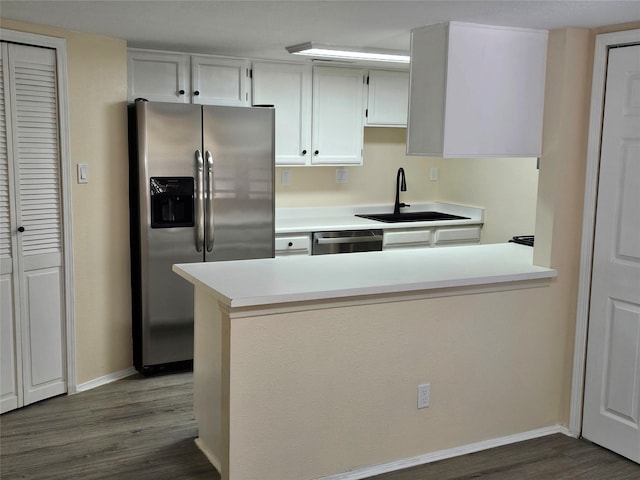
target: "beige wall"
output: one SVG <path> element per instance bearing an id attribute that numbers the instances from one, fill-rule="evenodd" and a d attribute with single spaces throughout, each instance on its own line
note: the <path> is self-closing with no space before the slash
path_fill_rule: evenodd
<path id="1" fill-rule="evenodd" d="M 482 232 L 482 243 L 501 243 L 506 242 L 515 235 L 532 235 L 535 230 L 536 204 L 538 181 L 537 158 L 480 158 L 478 159 L 444 159 L 440 162 L 439 193 L 437 199 L 443 202 L 482 207 L 485 208 L 485 222 Z"/>
<path id="2" fill-rule="evenodd" d="M 80 33 L 3 19 L 1 23 L 2 28 L 62 38 L 66 39 L 67 51 L 70 134 L 70 159 L 72 175 L 72 203 L 76 357 L 77 380 L 79 384 L 132 366 L 128 206 L 128 168 L 126 98 L 127 93 L 126 70 L 126 42 L 122 40 Z M 75 182 L 76 163 L 88 163 L 90 182 L 84 186 Z"/>
<path id="3" fill-rule="evenodd" d="M 393 204 L 395 197 L 395 186 L 397 169 L 401 167 L 405 170 L 408 190 L 401 195 L 404 203 L 432 201 L 436 199 L 438 183 L 429 181 L 429 168 L 437 165 L 438 159 L 406 156 L 406 128 L 394 128 L 366 127 L 364 135 L 363 166 L 346 167 L 349 173 L 349 182 L 345 184 L 336 184 L 336 167 L 289 167 L 291 181 L 289 185 L 280 185 L 280 175 L 284 167 L 276 169 L 276 207 L 308 207 L 321 206 Z"/>
<path id="4" fill-rule="evenodd" d="M 328 309 L 231 319 L 230 393 L 231 469 L 235 478 L 292 480 L 318 477 L 412 457 L 567 422 L 560 414 L 565 372 L 566 319 L 556 309 L 564 300 L 555 295 L 556 284 L 546 287 L 521 290 Z M 416 409 L 417 385 L 425 383 L 431 384 L 431 407 Z"/>

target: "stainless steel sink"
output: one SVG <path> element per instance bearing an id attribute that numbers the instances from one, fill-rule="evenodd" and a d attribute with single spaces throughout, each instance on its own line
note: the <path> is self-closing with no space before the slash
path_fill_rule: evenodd
<path id="1" fill-rule="evenodd" d="M 423 212 L 408 212 L 396 214 L 392 213 L 374 214 L 360 214 L 355 216 L 359 217 L 387 223 L 410 222 L 432 221 L 449 220 L 460 220 L 469 219 L 469 217 L 460 216 L 431 211 L 425 211 Z"/>

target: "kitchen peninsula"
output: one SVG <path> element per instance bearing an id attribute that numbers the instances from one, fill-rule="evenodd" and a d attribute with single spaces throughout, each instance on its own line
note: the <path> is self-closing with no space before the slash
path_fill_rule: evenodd
<path id="1" fill-rule="evenodd" d="M 549 388 L 540 372 L 549 364 L 535 322 L 546 322 L 531 315 L 546 301 L 549 285 L 557 271 L 532 265 L 532 248 L 512 243 L 315 256 L 306 256 L 227 262 L 174 265 L 173 270 L 195 286 L 194 410 L 199 429 L 198 445 L 226 480 L 281 480 L 363 478 L 353 472 L 409 459 L 435 451 L 547 426 L 552 406 L 545 397 Z M 431 406 L 426 409 L 416 409 L 416 386 L 425 383 L 431 384 Z"/>

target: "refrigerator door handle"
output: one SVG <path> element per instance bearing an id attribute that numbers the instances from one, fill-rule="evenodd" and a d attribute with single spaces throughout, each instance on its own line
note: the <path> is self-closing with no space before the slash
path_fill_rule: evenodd
<path id="1" fill-rule="evenodd" d="M 206 248 L 207 252 L 212 252 L 214 241 L 214 230 L 213 207 L 213 200 L 214 196 L 213 187 L 214 182 L 213 169 L 213 158 L 211 152 L 207 150 L 205 154 L 207 166 L 207 222 L 205 231 L 206 233 Z"/>
<path id="2" fill-rule="evenodd" d="M 196 150 L 195 154 L 196 162 L 196 220 L 195 239 L 196 251 L 202 253 L 204 241 L 204 164 L 202 154 L 200 150 Z"/>

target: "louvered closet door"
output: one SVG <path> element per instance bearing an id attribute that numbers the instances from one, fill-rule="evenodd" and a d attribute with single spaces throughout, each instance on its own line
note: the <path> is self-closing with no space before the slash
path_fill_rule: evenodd
<path id="1" fill-rule="evenodd" d="M 19 404 L 19 391 L 18 378 L 22 374 L 18 371 L 22 363 L 17 361 L 19 342 L 17 335 L 14 311 L 14 273 L 13 240 L 11 234 L 13 227 L 11 223 L 11 204 L 10 199 L 13 195 L 9 179 L 11 175 L 8 150 L 12 146 L 7 140 L 7 126 L 11 122 L 7 118 L 9 113 L 6 107 L 5 80 L 8 76 L 7 48 L 3 42 L 0 52 L 0 414 L 16 408 Z"/>
<path id="2" fill-rule="evenodd" d="M 11 197 L 13 253 L 18 262 L 14 261 L 15 316 L 20 338 L 17 362 L 21 362 L 23 405 L 66 392 L 63 293 L 63 269 L 61 217 L 60 170 L 55 50 L 6 43 L 8 74 L 5 78 L 5 104 L 9 114 L 7 127 L 8 163 L 12 170 L 8 181 L 13 184 Z"/>

